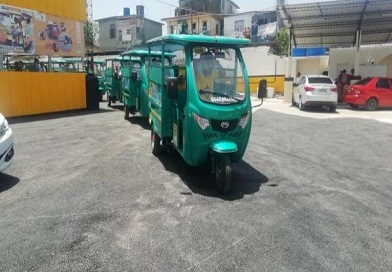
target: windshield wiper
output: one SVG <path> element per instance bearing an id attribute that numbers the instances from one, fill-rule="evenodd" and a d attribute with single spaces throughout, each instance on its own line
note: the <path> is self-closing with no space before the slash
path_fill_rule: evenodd
<path id="1" fill-rule="evenodd" d="M 220 93 L 212 91 L 206 90 L 201 90 L 203 89 L 199 90 L 199 93 L 210 94 L 217 95 L 223 97 L 230 98 L 236 100 L 238 102 L 244 101 L 235 97 Z"/>

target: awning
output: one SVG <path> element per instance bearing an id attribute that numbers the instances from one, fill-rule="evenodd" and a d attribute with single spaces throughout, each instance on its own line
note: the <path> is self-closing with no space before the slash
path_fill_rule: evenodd
<path id="1" fill-rule="evenodd" d="M 293 47 L 327 46 L 325 47 L 348 47 L 355 46 L 356 42 L 357 32 L 361 30 L 361 44 L 383 44 L 392 42 L 392 0 L 346 0 L 342 1 L 332 1 L 303 4 L 283 5 L 278 5 L 277 8 L 279 16 L 283 21 L 285 27 L 290 29 L 292 36 Z"/>

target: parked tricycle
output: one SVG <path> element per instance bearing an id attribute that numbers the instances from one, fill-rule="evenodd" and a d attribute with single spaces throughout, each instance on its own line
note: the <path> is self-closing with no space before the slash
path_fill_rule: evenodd
<path id="1" fill-rule="evenodd" d="M 118 101 L 123 102 L 122 96 L 121 85 L 121 67 L 124 65 L 128 65 L 129 59 L 118 56 L 118 57 L 106 59 L 105 82 L 105 89 L 107 97 L 108 106 L 110 107 L 112 103 Z"/>
<path id="2" fill-rule="evenodd" d="M 162 56 L 162 52 L 151 51 L 139 49 L 123 52 L 121 56 L 129 60 L 128 65 L 122 65 L 121 70 L 121 75 L 122 79 L 121 86 L 124 105 L 124 118 L 128 120 L 130 112 L 132 115 L 138 113 L 143 117 L 149 117 L 150 109 L 150 105 L 148 93 L 148 81 L 146 69 L 150 63 L 149 58 L 151 58 L 151 63 L 159 62 Z M 168 62 L 170 58 L 175 57 L 175 54 L 165 53 L 165 57 Z"/>
<path id="3" fill-rule="evenodd" d="M 159 63 L 152 65 L 148 65 L 151 129 L 151 147 L 153 155 L 158 155 L 166 148 L 176 150 L 190 166 L 210 165 L 218 188 L 223 194 L 228 192 L 232 182 L 232 163 L 240 161 L 244 154 L 250 137 L 252 116 L 249 83 L 247 71 L 240 49 L 251 42 L 246 39 L 223 37 L 213 37 L 197 35 L 168 35 L 151 40 L 147 43 L 150 51 L 173 52 L 179 57 L 184 58 L 184 68 L 173 65 L 172 59 L 166 60 L 162 57 Z"/>

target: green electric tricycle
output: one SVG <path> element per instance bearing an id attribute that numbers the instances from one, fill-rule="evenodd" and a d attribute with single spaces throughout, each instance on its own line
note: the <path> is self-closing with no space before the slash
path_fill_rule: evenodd
<path id="1" fill-rule="evenodd" d="M 122 80 L 121 84 L 122 94 L 124 105 L 124 118 L 129 119 L 129 113 L 134 114 L 138 113 L 143 117 L 149 117 L 150 109 L 150 103 L 148 93 L 148 82 L 146 68 L 150 62 L 149 61 L 149 56 L 151 59 L 151 63 L 159 62 L 162 56 L 162 52 L 151 51 L 140 49 L 136 49 L 122 53 L 121 56 L 129 60 L 128 65 L 122 65 L 121 70 L 121 76 Z M 165 58 L 168 60 L 176 55 L 175 54 L 165 53 Z"/>
<path id="2" fill-rule="evenodd" d="M 105 82 L 105 89 L 107 97 L 108 106 L 110 107 L 112 103 L 118 101 L 123 102 L 122 96 L 121 85 L 121 66 L 127 66 L 129 62 L 129 57 L 125 57 L 117 56 L 118 57 L 110 58 L 106 59 Z"/>
<path id="3" fill-rule="evenodd" d="M 229 191 L 232 179 L 232 163 L 240 161 L 244 155 L 250 135 L 252 114 L 248 74 L 240 49 L 251 42 L 246 39 L 192 35 L 168 35 L 148 41 L 149 51 L 173 52 L 180 58 L 185 58 L 185 69 L 174 65 L 174 61 L 167 61 L 162 56 L 160 64 L 148 66 L 149 92 L 151 107 L 151 146 L 153 155 L 159 155 L 163 148 L 173 148 L 179 152 L 185 161 L 192 166 L 210 165 L 219 190 L 225 194 Z"/>

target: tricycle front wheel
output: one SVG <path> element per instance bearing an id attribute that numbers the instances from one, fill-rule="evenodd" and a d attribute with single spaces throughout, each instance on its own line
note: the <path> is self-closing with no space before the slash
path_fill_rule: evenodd
<path id="1" fill-rule="evenodd" d="M 218 154 L 220 155 L 216 155 L 215 159 L 214 168 L 215 178 L 217 186 L 218 189 L 221 193 L 226 194 L 228 193 L 231 187 L 232 179 L 232 168 L 231 159 L 229 155 L 230 154 Z"/>

